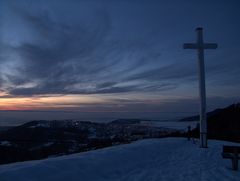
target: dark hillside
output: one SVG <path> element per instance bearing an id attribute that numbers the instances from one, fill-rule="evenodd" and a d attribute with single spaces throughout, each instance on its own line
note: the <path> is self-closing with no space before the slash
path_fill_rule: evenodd
<path id="1" fill-rule="evenodd" d="M 218 109 L 212 112 L 212 114 L 208 114 L 208 138 L 210 139 L 227 140 L 229 141 L 240 142 L 240 103 L 236 104 L 234 104 L 222 109 Z M 193 131 L 193 135 L 196 137 L 199 137 L 199 128 L 195 128 Z"/>

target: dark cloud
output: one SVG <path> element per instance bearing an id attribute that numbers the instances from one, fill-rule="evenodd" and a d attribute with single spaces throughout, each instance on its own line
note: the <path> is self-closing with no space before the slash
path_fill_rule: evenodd
<path id="1" fill-rule="evenodd" d="M 11 51 L 14 51 L 21 58 L 21 62 L 19 66 L 15 67 L 17 74 L 6 74 L 7 81 L 14 85 L 7 89 L 11 95 L 21 95 L 28 96 L 43 94 L 94 94 L 127 92 L 137 90 L 150 90 L 150 87 L 154 89 L 154 85 L 143 88 L 139 85 L 135 86 L 118 86 L 117 83 L 121 83 L 121 79 L 132 71 L 143 66 L 147 61 L 159 57 L 159 53 L 154 50 L 145 43 L 132 41 L 122 42 L 120 40 L 109 39 L 109 33 L 111 30 L 111 19 L 107 11 L 97 11 L 93 24 L 79 23 L 75 24 L 55 21 L 48 11 L 40 11 L 35 14 L 30 13 L 26 10 L 14 7 L 15 12 L 23 21 L 25 26 L 34 32 L 34 37 L 39 41 L 29 42 L 22 41 L 20 45 L 11 47 Z M 21 87 L 27 83 L 34 83 L 34 87 Z M 132 58 L 132 62 L 125 62 L 121 60 L 127 58 Z M 84 87 L 84 84 L 90 84 L 93 88 Z M 74 90 L 69 88 L 74 86 Z"/>
<path id="2" fill-rule="evenodd" d="M 97 59 L 93 57 L 99 49 L 100 45 L 104 43 L 104 39 L 109 31 L 110 21 L 107 15 L 102 16 L 102 19 L 98 20 L 102 23 L 94 27 L 89 27 L 82 25 L 65 25 L 61 23 L 55 22 L 48 16 L 43 16 L 37 17 L 25 12 L 23 17 L 26 22 L 39 34 L 40 38 L 44 40 L 43 43 L 35 42 L 36 44 L 25 43 L 20 46 L 16 48 L 18 52 L 22 57 L 25 63 L 25 66 L 28 74 L 34 75 L 38 77 L 45 77 L 52 72 L 58 74 L 62 72 L 66 75 L 66 72 L 74 72 L 74 68 L 79 72 L 83 71 L 87 71 L 92 68 L 87 66 L 83 64 L 96 63 Z M 62 68 L 65 71 L 61 71 Z M 84 69 L 88 68 L 87 70 Z"/>
<path id="3" fill-rule="evenodd" d="M 19 85 L 28 82 L 36 81 L 37 86 L 33 88 L 12 88 L 11 93 L 14 94 L 21 94 L 26 95 L 52 93 L 64 93 L 66 86 L 76 83 L 87 81 L 89 79 L 107 66 L 107 62 L 103 63 L 100 63 L 102 56 L 108 48 L 105 43 L 105 39 L 110 28 L 110 20 L 107 14 L 103 13 L 97 17 L 100 23 L 88 27 L 84 25 L 68 25 L 53 21 L 48 12 L 44 12 L 40 15 L 33 15 L 26 11 L 18 9 L 17 13 L 27 24 L 29 28 L 34 30 L 42 41 L 31 43 L 27 43 L 23 42 L 21 45 L 11 48 L 21 56 L 22 64 L 17 69 L 21 76 L 17 75 L 7 75 L 8 80 L 15 85 Z M 105 51 L 100 47 L 105 46 Z"/>
<path id="4" fill-rule="evenodd" d="M 171 84 L 151 85 L 139 85 L 119 86 L 114 84 L 116 83 L 105 82 L 107 83 L 98 84 L 94 87 L 89 88 L 87 87 L 82 86 L 78 86 L 77 90 L 72 89 L 67 89 L 67 85 L 72 84 L 69 82 L 61 82 L 55 81 L 54 84 L 47 84 L 45 83 L 43 87 L 23 88 L 14 88 L 8 92 L 11 93 L 9 94 L 16 96 L 31 96 L 49 94 L 101 94 L 110 94 L 115 93 L 136 92 L 150 92 L 154 90 L 155 91 L 162 91 L 175 89 L 178 86 L 175 84 Z"/>
<path id="5" fill-rule="evenodd" d="M 184 33 L 185 29 L 177 23 L 180 29 L 176 31 L 176 35 L 172 35 L 174 27 L 170 22 L 170 20 L 178 19 L 173 15 L 162 18 L 162 13 L 168 14 L 165 9 L 159 15 L 156 9 L 156 4 L 143 2 L 137 11 L 130 9 L 135 3 L 128 7 L 120 3 L 119 9 L 108 1 L 104 6 L 93 7 L 91 13 L 86 10 L 85 14 L 74 9 L 74 5 L 79 6 L 83 4 L 77 4 L 71 3 L 68 8 L 76 11 L 73 16 L 65 18 L 58 12 L 65 12 L 56 10 L 64 4 L 58 6 L 52 4 L 46 9 L 42 3 L 35 11 L 19 4 L 11 5 L 9 10 L 12 12 L 12 19 L 17 19 L 21 22 L 18 26 L 20 32 L 24 29 L 21 39 L 18 43 L 4 42 L 0 39 L 0 85 L 4 91 L 8 92 L 13 96 L 35 96 L 47 94 L 97 94 L 135 92 L 148 92 L 174 90 L 180 86 L 190 84 L 197 79 L 197 67 L 196 56 L 194 51 L 188 54 L 187 60 L 183 60 L 182 54 L 177 54 L 178 51 L 186 51 L 181 49 L 181 44 L 185 41 L 185 37 L 190 38 L 194 35 L 194 31 L 190 36 L 188 32 Z M 210 81 L 215 84 L 221 85 L 239 83 L 240 77 L 236 75 L 239 70 L 238 61 L 239 54 L 235 51 L 229 52 L 225 52 L 221 56 L 208 58 L 206 71 Z M 173 48 L 166 51 L 161 47 L 167 46 L 173 42 L 177 46 L 177 50 Z M 179 13 L 182 17 L 186 17 L 183 11 L 175 7 L 173 9 Z M 193 24 L 191 18 L 187 20 L 192 24 L 186 27 L 190 29 Z M 5 66 L 7 62 L 13 65 Z M 168 58 L 169 54 L 176 55 Z M 66 11 L 66 15 L 73 13 Z M 146 6 L 148 14 L 144 11 Z M 8 21 L 8 16 L 7 18 L 3 21 Z M 159 18 L 159 22 L 154 20 Z M 167 7 L 172 5 L 168 4 Z"/>
<path id="6" fill-rule="evenodd" d="M 195 67 L 187 66 L 186 67 L 187 63 L 186 64 L 180 63 L 182 64 L 174 64 L 158 68 L 154 68 L 154 69 L 143 72 L 129 77 L 128 79 L 131 80 L 143 79 L 150 80 L 181 80 L 192 79 L 196 79 L 196 69 Z"/>

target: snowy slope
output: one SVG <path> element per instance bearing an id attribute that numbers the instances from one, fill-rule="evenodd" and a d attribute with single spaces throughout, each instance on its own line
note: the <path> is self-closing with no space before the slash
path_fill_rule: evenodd
<path id="1" fill-rule="evenodd" d="M 232 171 L 230 160 L 221 159 L 222 144 L 234 144 L 220 141 L 209 141 L 209 148 L 205 149 L 199 148 L 198 145 L 189 142 L 182 138 L 165 138 L 163 139 L 153 139 L 138 141 L 132 144 L 116 146 L 94 151 L 55 158 L 50 158 L 45 160 L 24 162 L 0 166 L 0 181 L 14 181 L 12 180 L 24 181 L 91 181 L 95 180 L 100 181 L 112 181 L 116 180 L 129 181 L 162 181 L 166 180 L 191 181 L 220 181 L 224 180 L 231 181 L 240 181 L 240 171 Z"/>

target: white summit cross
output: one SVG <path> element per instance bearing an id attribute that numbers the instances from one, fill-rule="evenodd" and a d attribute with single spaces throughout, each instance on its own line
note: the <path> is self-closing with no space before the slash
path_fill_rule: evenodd
<path id="1" fill-rule="evenodd" d="M 200 105 L 200 147 L 205 148 L 207 148 L 207 126 L 206 107 L 206 98 L 205 79 L 204 60 L 204 49 L 215 49 L 217 48 L 217 44 L 213 43 L 204 43 L 203 40 L 203 29 L 201 28 L 196 28 L 197 38 L 197 43 L 185 43 L 183 46 L 184 49 L 197 49 L 198 55 L 199 76 L 199 85 Z"/>

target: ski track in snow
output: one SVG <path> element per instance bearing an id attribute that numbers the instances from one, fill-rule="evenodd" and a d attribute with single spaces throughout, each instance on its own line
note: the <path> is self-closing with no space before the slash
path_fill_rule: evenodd
<path id="1" fill-rule="evenodd" d="M 190 141 L 183 138 L 165 138 L 163 139 L 152 139 L 139 141 L 129 144 L 116 146 L 88 152 L 36 161 L 21 162 L 17 163 L 4 165 L 0 166 L 0 181 L 11 181 L 15 180 L 22 181 L 94 181 L 170 181 L 172 180 L 185 181 L 240 181 L 240 171 L 235 171 L 231 170 L 231 160 L 221 158 L 222 145 L 239 145 L 239 144 L 221 141 L 210 140 L 208 149 L 199 148 L 198 144 L 194 144 Z"/>

